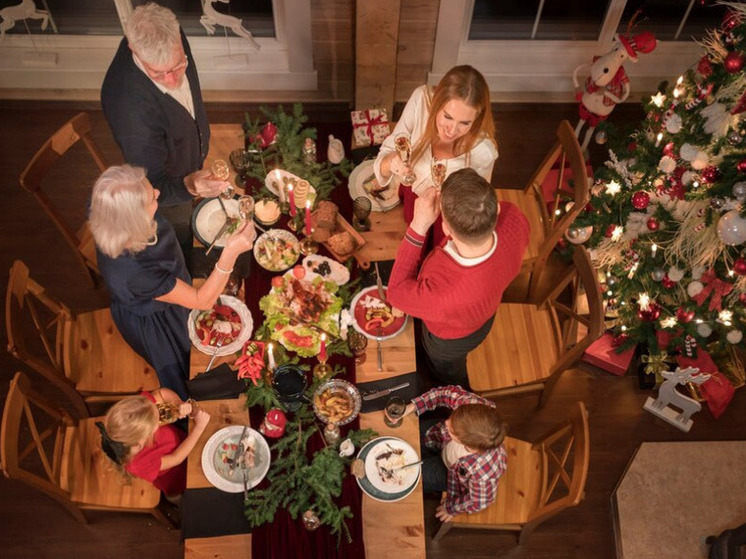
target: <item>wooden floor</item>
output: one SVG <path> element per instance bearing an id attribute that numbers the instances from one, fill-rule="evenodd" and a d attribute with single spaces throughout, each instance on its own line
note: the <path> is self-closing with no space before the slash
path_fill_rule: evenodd
<path id="1" fill-rule="evenodd" d="M 706 410 L 694 416 L 693 430 L 686 435 L 641 410 L 648 393 L 638 389 L 636 377 L 619 377 L 594 369 L 579 368 L 564 374 L 546 408 L 537 412 L 535 396 L 527 395 L 501 401 L 499 406 L 509 423 L 511 435 L 528 438 L 536 436 L 562 416 L 576 399 L 584 401 L 590 413 L 591 459 L 585 502 L 539 527 L 526 544 L 516 548 L 512 537 L 454 530 L 437 544 L 429 543 L 436 525 L 434 517 L 435 500 L 425 500 L 429 559 L 484 557 L 610 559 L 615 556 L 609 497 L 633 453 L 641 441 L 716 440 L 746 439 L 746 390 L 739 390 L 725 414 L 717 421 Z M 29 158 L 48 135 L 82 108 L 92 112 L 96 137 L 113 163 L 119 161 L 119 155 L 97 106 L 12 103 L 0 103 L 0 179 L 2 186 L 0 233 L 0 290 L 4 294 L 7 284 L 7 271 L 14 259 L 24 259 L 35 278 L 72 306 L 84 309 L 88 297 L 81 286 L 84 279 L 49 219 L 38 208 L 33 198 L 19 187 L 17 177 Z M 56 503 L 16 481 L 0 478 L 0 557 L 5 559 L 28 558 L 100 558 L 177 559 L 183 555 L 179 531 L 166 529 L 147 516 L 88 512 L 89 525 L 81 525 Z M 515 105 L 495 107 L 500 153 L 494 183 L 515 187 L 523 184 L 551 144 L 553 131 L 561 117 L 576 122 L 576 107 L 560 105 Z M 63 164 L 57 179 L 63 201 L 82 221 L 92 177 L 81 172 L 76 161 Z M 4 402 L 11 376 L 21 366 L 4 350 L 0 354 L 0 401 Z M 210 107 L 211 122 L 236 122 L 242 118 L 244 107 Z M 641 117 L 637 108 L 622 106 L 611 117 L 617 122 Z M 316 118 L 345 117 L 345 110 L 319 112 Z M 61 395 L 32 377 L 42 392 L 59 399 Z M 593 145 L 591 155 L 603 157 L 599 146 Z"/>

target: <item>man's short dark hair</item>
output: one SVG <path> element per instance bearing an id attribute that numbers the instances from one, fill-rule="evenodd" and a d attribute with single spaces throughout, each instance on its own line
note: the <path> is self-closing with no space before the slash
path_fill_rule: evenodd
<path id="1" fill-rule="evenodd" d="M 454 234 L 466 242 L 477 242 L 486 238 L 495 228 L 497 216 L 497 199 L 494 189 L 491 184 L 471 168 L 464 168 L 449 175 L 442 185 L 440 202 L 443 217 L 447 222 Z"/>

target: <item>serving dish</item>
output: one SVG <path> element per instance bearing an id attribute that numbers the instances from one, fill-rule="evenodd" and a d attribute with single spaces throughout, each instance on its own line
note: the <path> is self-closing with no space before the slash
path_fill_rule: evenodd
<path id="1" fill-rule="evenodd" d="M 312 399 L 313 409 L 319 419 L 325 423 L 334 423 L 338 425 L 344 425 L 349 423 L 357 417 L 360 411 L 362 402 L 360 393 L 356 386 L 342 379 L 330 379 L 317 387 Z"/>
<path id="2" fill-rule="evenodd" d="M 194 309 L 190 312 L 188 319 L 188 333 L 193 344 L 199 351 L 211 355 L 224 356 L 237 352 L 242 349 L 243 345 L 251 336 L 253 329 L 253 322 L 251 314 L 247 306 L 237 298 L 225 295 L 221 295 L 216 303 L 210 311 Z M 221 307 L 229 307 L 241 321 L 241 326 L 236 335 L 230 336 L 231 341 L 222 345 L 216 351 L 216 343 L 221 337 L 214 337 L 215 343 L 203 343 L 200 330 L 205 324 L 208 315 L 214 315 L 221 322 L 231 322 L 224 313 L 215 312 Z M 213 328 L 217 331 L 227 331 L 227 327 L 223 325 Z M 212 328 L 215 324 L 206 326 Z"/>
<path id="3" fill-rule="evenodd" d="M 365 493 L 375 500 L 386 502 L 392 502 L 400 500 L 408 496 L 416 487 L 420 477 L 420 466 L 414 466 L 394 472 L 394 476 L 386 477 L 381 474 L 380 467 L 384 465 L 391 468 L 416 462 L 420 459 L 414 448 L 404 440 L 396 437 L 384 436 L 370 441 L 361 448 L 357 458 L 363 462 L 365 475 L 361 477 L 356 477 L 357 483 Z"/>
<path id="4" fill-rule="evenodd" d="M 242 425 L 230 425 L 219 430 L 210 437 L 204 447 L 201 458 L 202 469 L 205 476 L 212 485 L 225 492 L 236 493 L 244 490 L 241 467 L 236 467 L 231 471 L 230 462 L 225 460 L 228 455 L 232 458 L 244 428 Z M 250 444 L 254 446 L 254 466 L 248 469 L 248 477 L 247 487 L 251 488 L 259 484 L 267 474 L 271 460 L 270 450 L 268 444 L 261 434 L 252 428 L 248 428 L 244 436 L 244 445 Z"/>
<path id="5" fill-rule="evenodd" d="M 225 223 L 226 217 L 217 198 L 208 198 L 201 201 L 196 207 L 192 215 L 192 229 L 196 238 L 205 246 L 209 246 L 214 241 L 217 234 Z M 230 217 L 240 220 L 237 199 L 222 200 Z M 226 231 L 215 244 L 215 248 L 221 248 L 225 246 L 225 241 L 234 231 Z"/>

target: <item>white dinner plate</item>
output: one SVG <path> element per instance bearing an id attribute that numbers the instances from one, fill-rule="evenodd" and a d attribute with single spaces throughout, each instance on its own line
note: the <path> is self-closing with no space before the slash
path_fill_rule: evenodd
<path id="1" fill-rule="evenodd" d="M 202 311 L 198 309 L 193 309 L 190 314 L 188 320 L 188 330 L 190 338 L 194 346 L 202 352 L 211 355 L 223 356 L 238 352 L 242 349 L 245 342 L 250 338 L 253 331 L 253 321 L 250 311 L 244 303 L 235 297 L 225 295 L 221 295 L 219 299 L 223 304 L 232 308 L 237 312 L 241 319 L 242 323 L 242 328 L 237 338 L 229 344 L 224 345 L 215 352 L 215 346 L 203 345 L 197 334 L 195 322 L 198 316 Z"/>
<path id="2" fill-rule="evenodd" d="M 354 296 L 350 304 L 350 312 L 353 318 L 352 325 L 356 330 L 370 339 L 377 340 L 376 331 L 369 331 L 364 328 L 364 316 L 365 310 L 361 303 L 364 297 L 369 296 L 375 299 L 380 299 L 378 292 L 377 286 L 372 286 L 363 289 Z M 402 317 L 395 317 L 391 325 L 384 327 L 380 339 L 385 340 L 393 338 L 400 334 L 405 329 L 409 315 L 404 314 Z M 383 285 L 385 295 L 387 287 Z"/>
<path id="3" fill-rule="evenodd" d="M 367 181 L 376 180 L 373 168 L 373 160 L 366 160 L 353 169 L 349 177 L 348 184 L 348 188 L 352 199 L 362 196 L 367 197 L 372 203 L 372 211 L 381 212 L 387 211 L 399 204 L 398 188 L 396 182 L 393 178 L 389 184 L 389 188 L 381 193 L 382 199 L 372 196 L 363 186 Z"/>
<path id="4" fill-rule="evenodd" d="M 195 209 L 193 215 L 193 231 L 198 240 L 205 246 L 209 246 L 213 241 L 227 219 L 224 214 L 217 198 L 209 198 L 202 201 Z M 240 219 L 237 199 L 228 199 L 223 201 L 229 216 L 235 218 Z M 223 248 L 230 233 L 223 235 L 215 244 L 215 248 Z"/>
<path id="5" fill-rule="evenodd" d="M 312 282 L 318 275 L 326 281 L 332 281 L 338 285 L 344 285 L 350 280 L 350 272 L 348 268 L 336 260 L 317 254 L 310 254 L 303 259 L 302 264 L 306 272 L 305 279 Z"/>
<path id="6" fill-rule="evenodd" d="M 356 477 L 357 483 L 366 494 L 379 501 L 390 502 L 401 500 L 410 494 L 416 487 L 420 477 L 421 466 L 412 466 L 398 472 L 396 482 L 384 481 L 379 474 L 377 466 L 377 460 L 382 454 L 401 450 L 400 460 L 402 465 L 416 462 L 420 459 L 418 454 L 412 446 L 404 440 L 395 437 L 385 436 L 370 440 L 359 452 L 358 458 L 364 462 L 365 476 L 361 478 Z"/>
<path id="7" fill-rule="evenodd" d="M 278 181 L 284 183 L 283 178 L 296 184 L 303 179 L 289 172 L 279 169 L 269 172 L 265 178 L 265 185 L 270 192 L 279 198 Z M 312 205 L 316 198 L 316 190 L 314 186 L 310 185 L 307 199 L 311 201 Z M 305 202 L 299 203 L 296 197 L 296 208 L 305 208 Z"/>
<path id="8" fill-rule="evenodd" d="M 243 425 L 233 425 L 222 428 L 212 435 L 204 446 L 201 459 L 202 469 L 205 476 L 212 485 L 225 492 L 236 493 L 243 491 L 243 479 L 241 469 L 236 467 L 231 476 L 229 466 L 223 462 L 221 458 L 223 451 L 222 447 L 224 443 L 228 445 L 237 445 L 243 429 Z M 248 470 L 248 489 L 258 485 L 264 478 L 268 471 L 271 459 L 269 446 L 261 434 L 250 427 L 246 432 L 244 440 L 253 440 L 255 451 L 255 466 Z"/>
<path id="9" fill-rule="evenodd" d="M 276 272 L 283 271 L 295 265 L 300 255 L 300 248 L 298 239 L 289 231 L 282 229 L 272 229 L 260 235 L 253 244 L 253 254 L 258 264 L 263 268 L 269 271 Z M 286 248 L 279 252 L 274 248 L 278 246 L 278 241 L 285 241 L 281 244 Z"/>

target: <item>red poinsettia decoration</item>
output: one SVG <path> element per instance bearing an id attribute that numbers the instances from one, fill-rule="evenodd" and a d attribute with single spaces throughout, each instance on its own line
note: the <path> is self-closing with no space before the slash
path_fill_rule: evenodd
<path id="1" fill-rule="evenodd" d="M 258 378 L 259 380 L 265 367 L 264 355 L 265 353 L 265 343 L 257 341 L 250 340 L 245 343 L 242 354 L 236 361 L 238 368 L 238 379 L 249 378 L 256 386 Z"/>
<path id="2" fill-rule="evenodd" d="M 263 149 L 269 146 L 275 141 L 277 134 L 277 128 L 275 124 L 271 122 L 267 122 L 260 130 L 259 134 L 251 136 L 250 140 L 252 144 L 256 144 Z"/>

